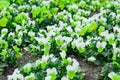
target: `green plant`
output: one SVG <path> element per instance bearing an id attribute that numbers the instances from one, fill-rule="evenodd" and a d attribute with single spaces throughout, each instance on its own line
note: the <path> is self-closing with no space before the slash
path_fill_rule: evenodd
<path id="1" fill-rule="evenodd" d="M 36 80 L 34 79 L 40 80 L 44 80 L 42 79 L 48 80 L 46 79 L 53 80 L 57 80 L 55 79 L 59 80 L 63 78 L 63 79 L 65 78 L 69 80 L 70 79 L 78 80 L 82 80 L 83 75 L 82 74 L 80 70 L 79 64 L 75 59 L 69 58 L 64 57 L 65 60 L 66 58 L 66 60 L 71 62 L 70 64 L 62 62 L 62 59 L 61 58 L 57 58 L 52 54 L 48 55 L 43 55 L 41 59 L 36 60 L 36 62 L 30 63 L 28 63 L 22 67 L 18 68 L 20 69 L 15 69 L 15 70 L 12 75 L 10 75 L 8 76 L 8 80 L 16 79 L 16 80 L 18 79 L 23 80 L 21 79 L 30 80 Z M 66 54 L 65 52 L 64 54 Z M 44 64 L 44 68 L 43 66 Z"/>
<path id="2" fill-rule="evenodd" d="M 119 80 L 120 79 L 120 75 L 117 74 L 113 72 L 110 72 L 108 75 L 108 77 L 112 80 Z"/>
<path id="3" fill-rule="evenodd" d="M 0 20 L 0 26 L 3 27 L 7 27 L 6 24 L 7 26 L 8 20 L 7 18 L 3 18 L 1 19 Z"/>
<path id="4" fill-rule="evenodd" d="M 10 3 L 9 2 L 5 0 L 1 0 L 0 3 L 0 10 L 4 10 L 2 9 L 9 7 Z"/>

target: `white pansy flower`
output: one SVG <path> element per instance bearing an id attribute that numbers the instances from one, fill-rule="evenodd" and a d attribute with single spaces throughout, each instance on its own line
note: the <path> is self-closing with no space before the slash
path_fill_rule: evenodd
<path id="1" fill-rule="evenodd" d="M 118 31 L 119 30 L 118 25 L 117 25 L 113 27 L 114 32 Z"/>
<path id="2" fill-rule="evenodd" d="M 60 34 L 59 36 L 57 36 L 56 35 L 55 40 L 63 40 L 63 38 Z"/>
<path id="3" fill-rule="evenodd" d="M 38 67 L 40 67 L 38 66 L 42 63 L 41 62 L 40 60 L 36 60 L 35 64 L 37 68 Z"/>
<path id="4" fill-rule="evenodd" d="M 120 19 L 120 14 L 117 14 L 116 19 L 120 20 L 118 19 Z"/>
<path id="5" fill-rule="evenodd" d="M 106 36 L 108 33 L 109 35 L 108 30 L 107 30 L 103 32 L 102 31 L 101 36 Z"/>
<path id="6" fill-rule="evenodd" d="M 50 3 L 50 1 L 44 1 L 41 3 L 45 6 L 48 6 Z"/>
<path id="7" fill-rule="evenodd" d="M 45 80 L 51 80 L 52 77 L 51 76 L 47 76 L 46 75 Z"/>
<path id="8" fill-rule="evenodd" d="M 49 58 L 51 58 L 51 61 L 54 62 L 58 59 L 52 54 L 51 55 L 50 53 Z"/>
<path id="9" fill-rule="evenodd" d="M 14 38 L 15 33 L 11 32 L 7 35 L 9 36 L 13 36 Z"/>
<path id="10" fill-rule="evenodd" d="M 57 45 L 61 45 L 59 46 L 63 45 L 63 37 L 60 35 L 59 35 L 55 37 L 55 42 L 56 40 Z"/>
<path id="11" fill-rule="evenodd" d="M 35 21 L 33 21 L 29 20 L 28 23 L 28 25 L 35 25 Z"/>
<path id="12" fill-rule="evenodd" d="M 48 68 L 47 71 L 47 75 L 54 74 L 55 74 L 56 76 L 57 72 L 56 68 L 53 67 L 52 69 Z"/>
<path id="13" fill-rule="evenodd" d="M 73 59 L 73 63 L 72 66 L 73 66 L 75 70 L 73 71 L 77 72 L 79 68 L 79 62 L 77 60 Z"/>
<path id="14" fill-rule="evenodd" d="M 77 11 L 78 7 L 76 4 L 74 4 L 69 8 L 74 9 L 76 9 Z"/>
<path id="15" fill-rule="evenodd" d="M 29 26 L 27 27 L 31 27 L 30 26 L 32 22 L 33 21 L 29 20 L 28 23 Z"/>
<path id="16" fill-rule="evenodd" d="M 77 34 L 80 30 L 81 32 L 81 28 L 79 27 L 75 27 L 75 31 Z"/>
<path id="17" fill-rule="evenodd" d="M 88 58 L 88 61 L 93 62 L 97 61 L 95 60 L 97 59 L 93 56 L 92 56 Z"/>
<path id="18" fill-rule="evenodd" d="M 113 44 L 112 45 L 113 49 L 116 48 L 116 43 L 115 43 Z"/>
<path id="19" fill-rule="evenodd" d="M 37 23 L 34 21 L 32 21 L 31 24 L 34 25 Z"/>
<path id="20" fill-rule="evenodd" d="M 90 45 L 91 41 L 89 40 L 88 39 L 85 43 L 86 47 L 88 45 Z"/>
<path id="21" fill-rule="evenodd" d="M 76 42 L 76 47 L 79 48 L 85 48 L 85 44 L 86 45 L 83 41 L 81 42 Z"/>
<path id="22" fill-rule="evenodd" d="M 106 31 L 102 32 L 101 35 L 102 36 L 104 36 L 107 40 L 116 38 L 114 37 L 114 33 L 109 33 L 107 29 Z"/>
<path id="23" fill-rule="evenodd" d="M 50 37 L 46 37 L 48 38 L 43 38 L 43 42 L 44 44 L 48 43 L 51 44 L 49 43 Z"/>
<path id="24" fill-rule="evenodd" d="M 26 63 L 28 64 L 24 65 L 23 70 L 24 68 L 24 72 L 28 74 L 28 72 L 29 74 L 32 68 L 32 64 L 30 63 Z"/>
<path id="25" fill-rule="evenodd" d="M 31 68 L 32 67 L 31 63 L 27 63 L 24 67 L 25 68 Z"/>
<path id="26" fill-rule="evenodd" d="M 16 25 L 16 31 L 20 30 L 22 27 L 20 25 Z"/>
<path id="27" fill-rule="evenodd" d="M 75 39 L 70 43 L 72 44 L 72 48 L 75 48 L 76 44 L 76 40 Z"/>
<path id="28" fill-rule="evenodd" d="M 67 61 L 72 62 L 72 58 L 70 56 L 69 58 L 68 56 Z"/>
<path id="29" fill-rule="evenodd" d="M 102 42 L 98 41 L 96 47 L 98 48 L 103 47 L 101 48 L 105 48 L 107 44 L 106 42 Z"/>
<path id="30" fill-rule="evenodd" d="M 35 75 L 36 74 L 32 73 L 24 78 L 26 79 L 24 80 L 35 80 Z"/>
<path id="31" fill-rule="evenodd" d="M 48 37 L 55 36 L 56 33 L 53 31 L 51 31 L 46 34 Z"/>
<path id="32" fill-rule="evenodd" d="M 13 79 L 12 75 L 8 75 L 7 78 L 7 80 L 13 80 Z"/>
<path id="33" fill-rule="evenodd" d="M 111 12 L 110 15 L 111 16 L 114 18 L 116 17 L 116 14 L 113 12 Z"/>
<path id="34" fill-rule="evenodd" d="M 101 37 L 97 37 L 97 36 L 93 38 L 95 41 L 96 39 L 96 41 L 101 39 Z"/>
<path id="35" fill-rule="evenodd" d="M 69 26 L 66 28 L 68 32 L 73 32 L 72 28 L 70 27 L 72 26 Z"/>
<path id="36" fill-rule="evenodd" d="M 106 18 L 102 17 L 101 16 L 100 20 L 106 22 L 108 20 Z"/>
<path id="37" fill-rule="evenodd" d="M 7 28 L 3 28 L 1 31 L 1 35 L 2 34 L 4 35 L 8 33 L 8 29 Z"/>
<path id="38" fill-rule="evenodd" d="M 54 62 L 58 59 L 54 57 L 50 60 L 53 62 Z"/>
<path id="39" fill-rule="evenodd" d="M 22 38 L 23 34 L 23 32 L 21 30 L 18 34 L 18 38 Z"/>
<path id="40" fill-rule="evenodd" d="M 25 24 L 25 20 L 22 20 L 22 29 L 24 25 Z"/>
<path id="41" fill-rule="evenodd" d="M 83 41 L 83 37 L 79 37 L 76 41 L 78 42 L 82 42 Z"/>
<path id="42" fill-rule="evenodd" d="M 22 39 L 15 39 L 15 43 L 19 45 L 22 43 Z"/>
<path id="43" fill-rule="evenodd" d="M 54 56 L 55 55 L 51 54 L 48 56 L 52 59 Z"/>
<path id="44" fill-rule="evenodd" d="M 63 39 L 64 40 L 68 43 L 70 43 L 72 41 L 72 37 L 68 37 L 64 36 Z"/>
<path id="45" fill-rule="evenodd" d="M 76 71 L 76 68 L 74 66 L 68 65 L 66 68 L 67 71 Z"/>
<path id="46" fill-rule="evenodd" d="M 73 64 L 72 64 L 75 68 L 76 66 L 76 70 L 79 65 L 79 62 L 75 59 L 73 59 Z"/>
<path id="47" fill-rule="evenodd" d="M 30 31 L 29 33 L 28 31 L 28 35 L 31 37 L 34 37 L 35 36 L 35 32 Z"/>
<path id="48" fill-rule="evenodd" d="M 29 19 L 29 13 L 23 13 L 21 14 L 26 14 L 24 15 L 28 18 L 26 19 Z"/>
<path id="49" fill-rule="evenodd" d="M 61 80 L 70 80 L 68 78 L 64 76 L 64 77 L 61 78 Z"/>
<path id="50" fill-rule="evenodd" d="M 105 37 L 108 41 L 110 39 L 114 39 L 115 38 L 113 33 L 111 33 L 105 36 Z"/>
<path id="51" fill-rule="evenodd" d="M 62 28 L 67 26 L 67 23 L 62 22 L 64 21 L 59 21 L 59 25 L 60 25 L 62 31 Z"/>
<path id="52" fill-rule="evenodd" d="M 64 42 L 60 48 L 60 50 L 64 51 L 65 53 L 67 49 L 67 44 L 69 44 L 65 42 L 65 44 Z"/>
<path id="53" fill-rule="evenodd" d="M 49 58 L 49 55 L 43 55 L 41 61 L 43 61 L 47 62 Z"/>
<path id="54" fill-rule="evenodd" d="M 117 38 L 120 42 L 120 31 L 117 36 Z"/>
<path id="55" fill-rule="evenodd" d="M 17 69 L 16 68 L 12 75 L 8 75 L 7 78 L 8 76 L 8 80 L 19 80 L 17 79 L 21 80 L 24 80 L 24 76 L 21 74 L 19 73 L 21 72 Z"/>
<path id="56" fill-rule="evenodd" d="M 108 75 L 108 77 L 112 79 L 115 74 L 116 76 L 116 73 L 114 72 L 110 72 Z"/>
<path id="57" fill-rule="evenodd" d="M 35 37 L 35 40 L 39 42 L 37 43 L 43 43 L 44 39 L 44 38 Z"/>
<path id="58" fill-rule="evenodd" d="M 64 52 L 60 52 L 60 56 L 63 58 L 67 57 L 66 56 L 66 52 L 62 51 Z"/>

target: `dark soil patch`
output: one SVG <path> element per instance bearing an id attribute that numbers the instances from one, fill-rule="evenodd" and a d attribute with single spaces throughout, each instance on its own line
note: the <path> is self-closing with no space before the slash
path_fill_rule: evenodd
<path id="1" fill-rule="evenodd" d="M 83 80 L 103 80 L 100 75 L 100 72 L 102 68 L 102 66 L 98 66 L 85 60 L 84 58 L 78 55 L 77 56 L 75 55 L 69 55 L 69 56 L 74 58 L 78 60 L 80 64 L 81 70 L 85 75 Z M 10 66 L 5 68 L 4 73 L 0 76 L 0 80 L 7 80 L 7 76 L 12 74 L 15 68 L 19 66 L 24 65 L 26 63 L 35 61 L 36 59 L 33 55 L 28 53 L 24 51 L 23 52 L 24 54 L 22 55 L 24 56 L 18 59 L 18 63 L 16 67 Z"/>
<path id="2" fill-rule="evenodd" d="M 78 60 L 76 61 L 79 61 L 82 73 L 84 73 L 85 74 L 83 80 L 103 80 L 101 76 L 100 75 L 100 74 L 102 67 L 101 65 L 98 66 L 92 63 L 87 61 L 82 57 L 78 55 L 77 56 L 71 55 L 69 55 L 69 56 L 74 58 Z"/>
<path id="3" fill-rule="evenodd" d="M 33 55 L 28 53 L 23 50 L 22 53 L 23 51 L 23 56 L 22 57 L 18 59 L 18 62 L 16 67 L 10 66 L 4 68 L 4 72 L 3 73 L 0 77 L 0 80 L 7 80 L 7 76 L 12 74 L 12 73 L 15 71 L 13 70 L 19 66 L 21 66 L 27 63 L 27 62 L 31 62 L 36 60 L 36 59 Z"/>

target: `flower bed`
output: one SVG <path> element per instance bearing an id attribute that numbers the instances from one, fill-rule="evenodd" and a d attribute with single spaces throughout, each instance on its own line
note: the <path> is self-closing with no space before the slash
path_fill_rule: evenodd
<path id="1" fill-rule="evenodd" d="M 114 0 L 109 1 L 105 0 L 95 0 L 97 1 L 91 0 L 48 0 L 50 1 L 44 0 L 1 0 L 0 3 L 0 32 L 1 30 L 0 37 L 0 70 L 1 74 L 4 70 L 4 67 L 12 65 L 12 66 L 16 66 L 17 61 L 17 59 L 23 56 L 23 52 L 22 51 L 23 49 L 34 56 L 39 57 L 44 55 L 46 56 L 53 54 L 59 59 L 61 54 L 67 53 L 66 55 L 62 55 L 62 59 L 64 56 L 68 56 L 69 53 L 75 54 L 79 54 L 79 55 L 84 57 L 87 61 L 91 62 L 97 65 L 104 65 L 103 69 L 102 70 L 103 77 L 105 80 L 110 79 L 114 80 L 114 75 L 119 77 L 120 54 L 119 56 L 120 50 L 119 46 L 120 39 L 119 34 L 120 36 L 120 8 L 119 10 L 120 4 L 119 6 L 120 2 L 119 0 L 114 1 Z M 24 77 L 26 77 L 25 73 L 21 73 L 21 70 L 15 70 L 15 73 L 20 71 L 20 75 Z M 31 73 L 28 77 L 36 75 L 36 71 L 35 73 L 30 71 Z M 50 68 L 51 71 L 53 69 L 57 71 L 57 69 L 53 67 L 54 68 Z M 54 75 L 56 78 L 50 80 L 52 80 L 57 79 L 58 78 Z M 109 70 L 109 68 L 110 67 L 113 69 Z M 62 77 L 57 77 L 60 78 Z M 116 80 L 116 76 L 115 79 Z"/>

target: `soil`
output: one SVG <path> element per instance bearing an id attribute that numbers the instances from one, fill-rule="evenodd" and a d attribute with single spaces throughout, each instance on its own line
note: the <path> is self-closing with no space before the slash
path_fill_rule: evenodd
<path id="1" fill-rule="evenodd" d="M 86 61 L 83 57 L 77 56 L 77 57 L 74 55 L 70 55 L 68 56 L 73 57 L 77 59 L 77 61 L 79 61 L 81 69 L 81 70 L 85 75 L 84 74 L 84 79 L 82 80 L 103 80 L 100 76 L 100 74 L 99 76 L 102 66 L 97 66 L 94 64 Z M 24 50 L 24 54 L 22 58 L 18 59 L 18 67 L 20 65 L 24 65 L 25 63 L 34 61 L 37 59 L 35 57 L 28 53 L 27 54 Z M 6 67 L 4 73 L 0 76 L 0 80 L 7 80 L 7 76 L 12 74 L 14 70 L 16 67 L 8 66 L 10 67 Z"/>
<path id="2" fill-rule="evenodd" d="M 32 55 L 31 54 L 26 52 L 23 50 L 22 53 L 23 51 L 23 56 L 22 57 L 18 59 L 18 63 L 16 67 L 11 66 L 7 67 L 4 68 L 4 72 L 3 73 L 0 77 L 0 80 L 7 80 L 7 76 L 12 74 L 14 72 L 14 68 L 15 69 L 19 66 L 26 64 L 28 62 L 32 62 L 36 60 L 36 58 Z"/>
<path id="3" fill-rule="evenodd" d="M 87 61 L 82 57 L 79 55 L 69 55 L 69 56 L 74 58 L 78 60 L 76 61 L 79 61 L 81 70 L 84 75 L 84 76 L 83 80 L 103 80 L 101 76 L 100 75 L 101 70 L 103 66 L 101 65 L 98 66 L 93 63 Z"/>

